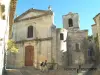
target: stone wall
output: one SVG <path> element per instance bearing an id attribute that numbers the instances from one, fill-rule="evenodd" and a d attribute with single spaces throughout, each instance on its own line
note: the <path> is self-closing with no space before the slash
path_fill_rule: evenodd
<path id="1" fill-rule="evenodd" d="M 68 62 L 69 60 L 68 65 L 72 65 L 73 63 L 73 65 L 81 63 L 83 64 L 86 62 L 87 58 L 87 53 L 88 45 L 87 47 L 88 42 L 86 38 L 88 37 L 88 32 L 86 31 L 72 31 L 68 32 L 68 42 L 67 40 L 68 44 L 67 47 L 68 45 L 67 49 L 68 47 L 68 56 L 69 54 L 68 58 Z M 79 44 L 79 51 L 77 51 L 76 44 Z M 80 61 L 81 59 L 81 62 Z"/>
<path id="2" fill-rule="evenodd" d="M 13 55 L 12 53 L 8 53 L 8 57 L 7 66 L 9 68 L 18 68 L 25 67 L 25 47 L 30 45 L 34 47 L 34 48 L 33 52 L 34 50 L 33 54 L 34 52 L 33 56 L 34 54 L 33 58 L 34 56 L 33 62 L 33 66 L 37 68 L 38 67 L 39 68 L 40 63 L 46 60 L 50 63 L 51 63 L 51 59 L 53 59 L 51 57 L 57 58 L 54 56 L 52 55 L 54 55 L 56 51 L 53 51 L 52 47 L 53 48 L 52 46 L 51 48 L 51 40 L 47 40 L 49 41 L 37 41 L 39 42 L 34 41 L 26 42 L 17 44 L 17 45 L 19 49 L 18 53 L 17 53 Z M 52 48 L 53 54 L 51 51 Z"/>
<path id="3" fill-rule="evenodd" d="M 91 26 L 93 27 L 92 28 L 93 38 L 97 37 L 97 25 L 95 24 Z"/>
<path id="4" fill-rule="evenodd" d="M 78 13 L 74 13 L 70 12 L 68 14 L 63 16 L 63 27 L 68 30 L 68 34 L 67 41 L 68 45 L 67 43 L 67 50 L 68 48 L 67 53 L 67 65 L 71 65 L 84 64 L 87 60 L 88 55 L 87 57 L 88 42 L 87 37 L 88 39 L 88 30 L 80 30 L 80 26 L 79 23 L 80 25 L 79 21 L 80 22 Z M 71 24 L 72 26 L 69 25 L 69 19 L 72 19 Z"/>
<path id="5" fill-rule="evenodd" d="M 67 46 L 66 38 L 67 40 L 67 30 L 63 28 L 57 28 L 56 33 L 57 36 L 56 37 L 57 43 L 56 41 L 57 45 L 57 61 L 59 66 L 64 67 L 66 66 L 66 60 L 67 62 L 66 58 Z M 62 38 L 63 37 L 62 41 L 61 39 L 61 35 L 59 34 L 63 34 Z"/>
<path id="6" fill-rule="evenodd" d="M 100 54 L 100 13 L 99 13 L 93 18 L 95 22 L 95 23 L 96 24 L 92 25 L 93 37 L 96 36 L 98 37 L 94 40 L 94 45 L 95 43 L 94 47 L 95 47 L 96 59 L 99 64 L 100 60 L 100 56 L 99 58 Z M 93 34 L 97 33 L 96 34 L 96 35 Z M 96 41 L 97 42 L 95 42 L 95 41 Z"/>
<path id="7" fill-rule="evenodd" d="M 52 54 L 51 52 L 52 56 L 51 54 L 52 57 L 51 57 L 54 61 L 54 63 L 57 63 L 57 50 L 56 49 L 57 45 L 56 41 L 57 43 L 56 36 L 57 36 L 56 33 L 56 27 L 54 25 L 51 29 L 51 34 L 52 38 L 51 42 L 51 46 L 52 50 L 51 48 L 52 52 L 51 50 Z"/>
<path id="8" fill-rule="evenodd" d="M 97 17 L 96 15 L 95 22 L 97 26 L 98 39 L 99 45 L 99 53 L 100 51 L 100 17 L 99 19 L 100 15 L 98 15 Z"/>

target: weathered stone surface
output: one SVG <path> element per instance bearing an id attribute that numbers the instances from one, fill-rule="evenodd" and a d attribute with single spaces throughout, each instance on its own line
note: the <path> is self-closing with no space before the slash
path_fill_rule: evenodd
<path id="1" fill-rule="evenodd" d="M 18 16 L 20 17 L 14 20 L 16 20 L 13 27 L 13 38 L 17 43 L 19 50 L 20 51 L 16 54 L 16 58 L 15 58 L 16 60 L 14 64 L 12 64 L 13 66 L 17 68 L 21 68 L 21 67 L 25 66 L 25 47 L 30 45 L 33 46 L 34 46 L 34 51 L 33 55 L 34 53 L 33 66 L 35 67 L 39 67 L 41 62 L 44 62 L 42 61 L 46 60 L 51 63 L 52 58 L 54 58 L 56 64 L 56 28 L 54 28 L 53 21 L 53 12 L 50 10 L 41 10 L 35 9 L 31 9 L 27 12 L 29 13 L 25 12 L 24 15 Z M 28 26 L 33 26 L 33 37 L 31 38 L 27 38 L 28 28 Z M 37 16 L 39 17 L 28 19 L 27 20 L 24 18 L 29 18 L 30 16 L 32 17 Z M 11 57 L 8 57 L 8 61 L 10 58 Z M 38 16 L 40 15 L 41 15 L 43 16 Z M 25 20 L 21 20 L 24 19 L 25 19 Z"/>
<path id="2" fill-rule="evenodd" d="M 68 48 L 67 55 L 67 61 L 68 59 L 67 65 L 71 65 L 84 64 L 86 62 L 87 58 L 88 43 L 87 39 L 88 35 L 88 30 L 80 30 L 79 25 L 79 17 L 78 13 L 70 13 L 68 14 L 63 16 L 63 24 L 64 28 L 68 30 L 68 34 L 67 37 L 68 35 L 67 40 L 67 50 Z M 70 27 L 69 23 L 69 19 L 72 19 L 72 23 L 71 21 L 72 27 Z M 76 48 L 76 44 L 78 44 L 78 49 Z"/>

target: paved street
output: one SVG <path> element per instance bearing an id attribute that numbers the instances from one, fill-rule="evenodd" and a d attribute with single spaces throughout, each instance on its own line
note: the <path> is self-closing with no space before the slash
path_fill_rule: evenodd
<path id="1" fill-rule="evenodd" d="M 78 74 L 74 71 L 70 71 L 62 70 L 51 70 L 48 72 L 44 72 L 44 73 L 39 70 L 37 70 L 33 68 L 25 68 L 23 69 L 7 69 L 7 71 L 5 75 L 63 75 L 61 74 L 66 75 L 76 75 Z"/>
<path id="2" fill-rule="evenodd" d="M 7 69 L 7 71 L 5 75 L 85 75 L 89 75 L 88 71 L 86 74 L 84 73 L 87 71 L 81 71 L 77 74 L 77 71 L 75 70 L 66 70 L 62 69 L 54 70 L 49 70 L 49 72 L 44 72 L 44 73 L 39 70 L 36 69 L 32 67 L 24 67 L 26 68 L 16 69 Z M 92 66 L 92 63 L 91 65 L 87 65 L 81 66 L 85 68 L 88 67 L 88 68 Z M 98 75 L 97 73 L 99 72 L 97 70 L 96 74 Z M 91 75 L 96 75 L 94 74 L 90 74 Z M 93 73 L 92 71 L 91 73 Z"/>

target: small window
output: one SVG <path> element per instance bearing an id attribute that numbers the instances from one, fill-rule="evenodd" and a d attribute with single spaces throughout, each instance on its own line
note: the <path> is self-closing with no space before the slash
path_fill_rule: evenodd
<path id="1" fill-rule="evenodd" d="M 5 5 L 1 5 L 1 11 L 2 13 L 5 12 Z"/>
<path id="2" fill-rule="evenodd" d="M 14 36 L 12 31 L 12 38 Z"/>
<path id="3" fill-rule="evenodd" d="M 5 15 L 4 16 L 3 14 L 2 19 L 5 20 Z"/>
<path id="4" fill-rule="evenodd" d="M 64 38 L 63 33 L 60 33 L 60 40 L 64 40 Z"/>
<path id="5" fill-rule="evenodd" d="M 92 50 L 88 49 L 88 56 L 92 56 Z"/>
<path id="6" fill-rule="evenodd" d="M 71 19 L 68 20 L 69 27 L 72 27 L 73 25 L 73 20 Z"/>
<path id="7" fill-rule="evenodd" d="M 78 43 L 76 43 L 76 51 L 79 51 L 80 49 L 80 44 Z"/>
<path id="8" fill-rule="evenodd" d="M 90 49 L 88 49 L 88 56 L 94 56 L 94 52 L 92 48 Z"/>
<path id="9" fill-rule="evenodd" d="M 32 38 L 33 36 L 33 26 L 29 26 L 28 29 L 27 38 Z"/>
<path id="10" fill-rule="evenodd" d="M 1 11 L 0 15 L 3 20 L 5 20 L 5 15 L 3 14 L 5 11 L 5 5 L 0 5 L 0 13 Z"/>

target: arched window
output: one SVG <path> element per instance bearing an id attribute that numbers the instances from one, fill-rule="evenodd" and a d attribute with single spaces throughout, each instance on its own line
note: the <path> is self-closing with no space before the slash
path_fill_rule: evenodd
<path id="1" fill-rule="evenodd" d="M 69 27 L 72 27 L 73 25 L 73 20 L 70 18 L 68 21 Z"/>
<path id="2" fill-rule="evenodd" d="M 29 26 L 28 29 L 27 38 L 32 38 L 33 36 L 33 26 Z"/>

